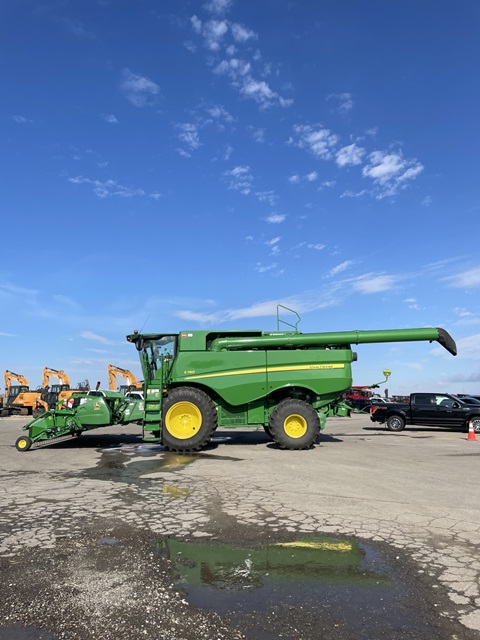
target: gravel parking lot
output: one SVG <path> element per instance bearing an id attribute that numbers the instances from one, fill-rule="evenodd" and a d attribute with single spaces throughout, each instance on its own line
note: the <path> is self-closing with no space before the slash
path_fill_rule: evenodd
<path id="1" fill-rule="evenodd" d="M 478 473 L 480 442 L 467 440 L 467 433 L 442 429 L 411 427 L 395 435 L 370 422 L 368 416 L 357 415 L 350 418 L 329 419 L 316 447 L 308 451 L 281 451 L 259 430 L 218 430 L 211 447 L 193 456 L 168 454 L 159 446 L 143 444 L 138 425 L 99 429 L 71 439 L 21 453 L 13 447 L 25 418 L 0 418 L 0 568 L 2 576 L 0 640 L 69 640 L 153 638 L 192 639 L 243 638 L 389 638 L 457 638 L 463 640 L 480 638 L 480 511 L 474 480 Z M 208 606 L 193 606 L 172 575 L 172 559 L 158 554 L 158 541 L 167 539 L 254 546 L 325 534 L 362 543 L 382 554 L 386 566 L 406 589 L 405 606 L 413 619 L 426 621 L 423 629 L 393 627 L 394 610 L 380 621 L 369 620 L 358 602 L 358 621 L 346 623 L 319 602 L 318 610 L 284 605 L 258 619 L 233 619 Z"/>

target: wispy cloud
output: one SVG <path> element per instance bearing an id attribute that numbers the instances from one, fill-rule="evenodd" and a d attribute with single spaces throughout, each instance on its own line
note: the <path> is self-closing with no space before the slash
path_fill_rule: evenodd
<path id="1" fill-rule="evenodd" d="M 343 262 L 332 268 L 329 272 L 329 276 L 334 276 L 346 270 L 351 266 L 355 263 L 354 262 L 350 260 L 348 260 Z"/>
<path id="2" fill-rule="evenodd" d="M 155 97 L 160 94 L 160 87 L 155 82 L 144 76 L 141 76 L 133 73 L 127 68 L 125 68 L 122 73 L 123 77 L 121 84 L 121 88 L 128 100 L 136 107 L 142 107 L 153 104 Z"/>
<path id="3" fill-rule="evenodd" d="M 203 7 L 205 10 L 215 14 L 222 14 L 226 13 L 233 4 L 233 0 L 210 0 L 204 4 Z"/>
<path id="4" fill-rule="evenodd" d="M 102 198 L 106 198 L 112 196 L 124 197 L 145 196 L 146 192 L 142 189 L 137 189 L 130 187 L 124 186 L 113 180 L 101 181 L 88 178 L 81 176 L 70 178 L 68 178 L 68 181 L 73 184 L 87 184 L 91 185 L 96 196 Z"/>
<path id="5" fill-rule="evenodd" d="M 33 120 L 30 119 L 20 115 L 13 115 L 12 114 L 11 119 L 18 124 L 29 124 L 33 123 Z"/>
<path id="6" fill-rule="evenodd" d="M 305 149 L 313 155 L 318 158 L 327 160 L 332 158 L 334 147 L 338 144 L 339 137 L 333 133 L 328 129 L 319 124 L 308 124 L 306 125 L 296 125 L 293 127 L 294 137 L 289 138 L 288 143 L 301 148 Z"/>
<path id="7" fill-rule="evenodd" d="M 448 277 L 444 278 L 444 281 L 447 282 L 450 287 L 459 288 L 463 288 L 467 289 L 480 287 L 480 267 L 476 267 Z"/>
<path id="8" fill-rule="evenodd" d="M 181 123 L 176 125 L 180 132 L 178 135 L 179 140 L 192 150 L 198 149 L 202 144 L 199 137 L 199 125 L 192 123 Z"/>
<path id="9" fill-rule="evenodd" d="M 117 343 L 105 337 L 87 330 L 80 333 L 80 337 L 84 339 L 102 344 L 109 345 L 113 345 Z"/>
<path id="10" fill-rule="evenodd" d="M 107 115 L 102 115 L 102 117 L 107 123 L 112 124 L 118 124 L 119 121 L 118 120 L 115 115 L 111 114 L 105 114 Z"/>
<path id="11" fill-rule="evenodd" d="M 16 334 L 5 332 L 0 331 L 0 337 L 16 337 Z"/>
<path id="12" fill-rule="evenodd" d="M 271 224 L 279 224 L 285 221 L 285 220 L 287 216 L 284 214 L 270 214 L 266 219 L 267 222 Z"/>
<path id="13" fill-rule="evenodd" d="M 327 101 L 331 101 L 335 103 L 336 109 L 341 115 L 345 115 L 350 112 L 354 105 L 351 93 L 345 92 L 343 93 L 339 93 L 331 94 L 327 97 Z"/>
<path id="14" fill-rule="evenodd" d="M 272 88 L 263 78 L 270 73 L 270 65 L 264 63 L 258 50 L 252 56 L 248 49 L 245 53 L 250 59 L 240 57 L 236 51 L 251 40 L 258 38 L 258 34 L 247 26 L 237 23 L 233 23 L 221 17 L 231 5 L 219 2 L 219 3 L 209 3 L 203 6 L 217 17 L 203 20 L 197 15 L 191 16 L 190 21 L 193 32 L 202 38 L 203 44 L 210 54 L 207 63 L 216 75 L 224 76 L 228 78 L 232 87 L 245 98 L 254 100 L 263 110 L 274 106 L 288 107 L 293 103 L 292 99 L 283 96 Z M 193 51 L 194 47 L 189 43 L 189 49 Z"/>
<path id="15" fill-rule="evenodd" d="M 224 177 L 228 179 L 228 189 L 237 190 L 244 195 L 247 195 L 251 192 L 253 183 L 253 176 L 251 175 L 249 166 L 237 166 L 230 170 L 223 173 Z"/>
<path id="16" fill-rule="evenodd" d="M 370 294 L 388 291 L 396 288 L 402 278 L 401 276 L 393 275 L 378 275 L 369 273 L 361 276 L 353 280 L 352 281 L 352 285 L 355 290 L 363 294 Z"/>

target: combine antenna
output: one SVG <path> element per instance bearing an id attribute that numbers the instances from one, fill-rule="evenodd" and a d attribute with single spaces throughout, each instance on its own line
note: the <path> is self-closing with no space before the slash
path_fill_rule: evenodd
<path id="1" fill-rule="evenodd" d="M 149 314 L 146 319 L 139 333 L 143 333 L 143 330 L 145 326 L 149 319 L 150 315 L 151 314 Z"/>

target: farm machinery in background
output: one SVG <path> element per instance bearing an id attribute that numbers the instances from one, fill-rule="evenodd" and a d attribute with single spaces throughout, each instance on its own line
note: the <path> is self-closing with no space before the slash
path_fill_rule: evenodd
<path id="1" fill-rule="evenodd" d="M 369 408 L 369 402 L 375 394 L 374 389 L 378 389 L 381 385 L 386 383 L 391 375 L 391 371 L 386 368 L 383 372 L 385 379 L 377 383 L 370 385 L 359 385 L 350 387 L 343 395 L 344 401 L 353 409 L 357 411 L 362 411 L 367 408 Z"/>
<path id="2" fill-rule="evenodd" d="M 456 355 L 456 345 L 452 337 L 442 328 L 429 328 L 318 333 L 299 333 L 296 322 L 292 330 L 281 331 L 277 309 L 278 330 L 273 332 L 246 330 L 199 330 L 142 334 L 136 331 L 126 337 L 137 349 L 144 378 L 145 401 L 135 401 L 118 392 L 103 392 L 102 396 L 75 395 L 73 407 L 52 410 L 25 425 L 23 429 L 27 434 L 17 439 L 16 448 L 25 452 L 35 443 L 69 435 L 77 435 L 84 430 L 131 422 L 142 422 L 144 441 L 161 443 L 167 449 L 173 451 L 197 451 L 207 446 L 218 427 L 229 428 L 262 427 L 270 438 L 282 449 L 308 449 L 315 443 L 329 416 L 335 415 L 348 416 L 350 411 L 343 401 L 343 393 L 352 386 L 352 364 L 358 356 L 351 348 L 351 344 L 424 341 L 437 341 L 451 354 Z"/>

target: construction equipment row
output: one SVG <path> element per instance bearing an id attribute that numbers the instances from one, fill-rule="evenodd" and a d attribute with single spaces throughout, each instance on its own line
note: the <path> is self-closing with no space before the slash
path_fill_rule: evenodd
<path id="1" fill-rule="evenodd" d="M 76 387 L 72 387 L 69 376 L 62 370 L 53 369 L 44 366 L 41 386 L 34 390 L 30 389 L 29 381 L 26 377 L 8 370 L 4 371 L 5 395 L 0 397 L 0 416 L 4 417 L 12 415 L 30 415 L 35 417 L 50 409 L 54 409 L 59 403 L 64 403 L 75 393 L 86 393 L 91 389 L 88 379 L 78 383 Z M 143 389 L 133 373 L 125 369 L 109 364 L 107 368 L 109 380 L 110 390 L 116 390 L 116 379 L 118 375 L 124 378 L 127 384 L 119 386 L 118 390 L 123 393 Z M 51 384 L 51 378 L 56 378 L 58 382 Z"/>

